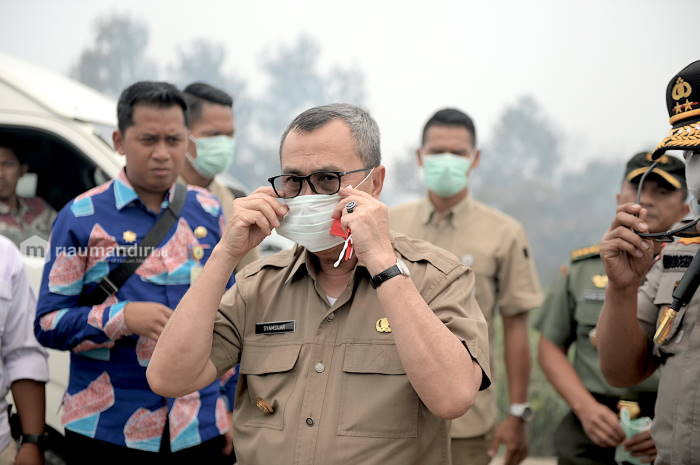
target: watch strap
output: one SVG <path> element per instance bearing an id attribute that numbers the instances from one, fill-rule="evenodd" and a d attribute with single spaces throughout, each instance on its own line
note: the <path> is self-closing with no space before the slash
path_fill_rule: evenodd
<path id="1" fill-rule="evenodd" d="M 25 443 L 30 444 L 35 444 L 42 448 L 44 448 L 48 439 L 48 433 L 45 432 L 40 434 L 21 434 L 20 439 L 20 445 Z"/>
<path id="2" fill-rule="evenodd" d="M 370 283 L 374 289 L 378 288 L 382 283 L 394 277 L 402 274 L 401 270 L 397 264 L 396 264 L 391 267 L 383 271 L 372 277 Z"/>

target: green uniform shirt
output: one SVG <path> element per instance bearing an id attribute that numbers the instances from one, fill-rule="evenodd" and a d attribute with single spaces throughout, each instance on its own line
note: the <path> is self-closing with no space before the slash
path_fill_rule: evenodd
<path id="1" fill-rule="evenodd" d="M 573 366 L 585 386 L 590 392 L 632 400 L 636 398 L 638 392 L 656 392 L 658 384 L 658 377 L 656 373 L 639 385 L 629 388 L 617 388 L 609 385 L 601 372 L 597 350 L 591 342 L 590 333 L 595 329 L 604 300 L 607 281 L 603 263 L 596 246 L 571 253 L 573 257 L 568 273 L 561 275 L 548 293 L 535 326 L 543 336 L 566 351 L 575 344 Z"/>

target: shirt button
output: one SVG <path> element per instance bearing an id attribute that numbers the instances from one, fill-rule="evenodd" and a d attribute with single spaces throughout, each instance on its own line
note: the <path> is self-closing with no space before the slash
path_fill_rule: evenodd
<path id="1" fill-rule="evenodd" d="M 322 363 L 320 362 L 316 364 L 314 368 L 317 373 L 323 373 L 325 369 L 325 365 Z"/>
<path id="2" fill-rule="evenodd" d="M 306 420 L 306 424 L 310 427 L 314 425 L 314 421 L 311 417 L 307 417 Z"/>
<path id="3" fill-rule="evenodd" d="M 335 317 L 335 314 L 334 313 L 330 313 L 327 317 L 327 321 L 333 321 Z"/>

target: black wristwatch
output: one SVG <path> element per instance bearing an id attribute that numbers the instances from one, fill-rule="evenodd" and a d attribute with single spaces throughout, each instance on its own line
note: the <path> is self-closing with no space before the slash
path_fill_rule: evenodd
<path id="1" fill-rule="evenodd" d="M 44 432 L 40 434 L 20 434 L 20 446 L 24 444 L 36 444 L 40 449 L 45 450 L 47 445 L 48 439 L 48 432 Z"/>
<path id="2" fill-rule="evenodd" d="M 411 275 L 405 263 L 398 257 L 396 264 L 372 277 L 370 282 L 373 288 L 377 288 L 384 282 L 396 276 L 402 275 L 407 277 Z"/>

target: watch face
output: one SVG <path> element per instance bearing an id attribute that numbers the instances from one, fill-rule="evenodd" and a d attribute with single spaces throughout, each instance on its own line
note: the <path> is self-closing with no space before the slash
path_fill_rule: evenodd
<path id="1" fill-rule="evenodd" d="M 524 408 L 522 413 L 521 416 L 522 419 L 527 422 L 528 421 L 532 418 L 533 414 L 533 412 L 532 410 L 529 406 Z"/>
<path id="2" fill-rule="evenodd" d="M 396 265 L 403 276 L 410 276 L 410 273 L 408 268 L 404 261 L 399 258 L 398 257 Z"/>

